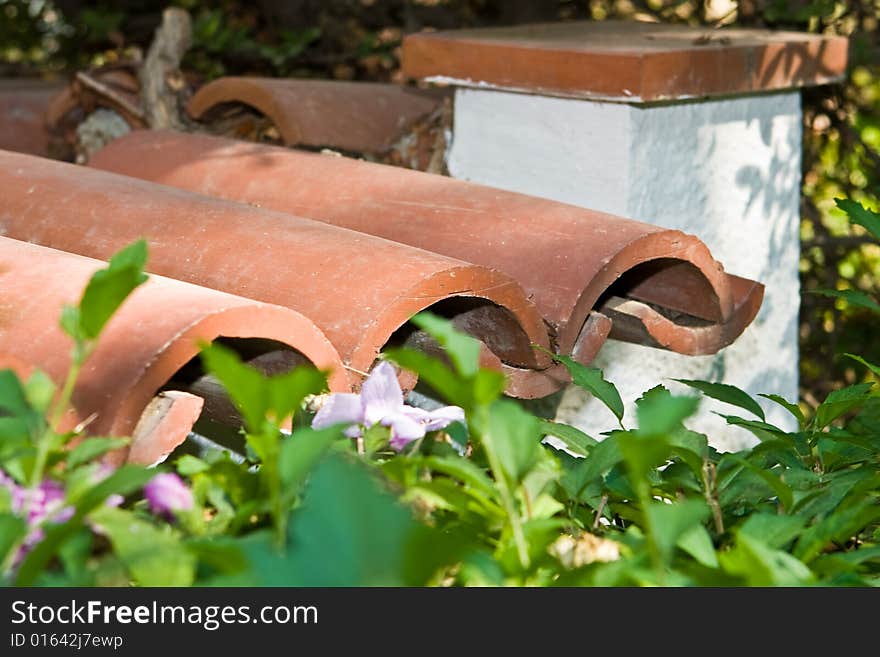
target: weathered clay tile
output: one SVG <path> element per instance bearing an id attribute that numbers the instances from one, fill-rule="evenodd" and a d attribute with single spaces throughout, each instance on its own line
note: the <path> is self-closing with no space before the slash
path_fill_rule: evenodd
<path id="1" fill-rule="evenodd" d="M 285 144 L 338 149 L 351 152 L 380 154 L 389 150 L 411 126 L 437 109 L 443 101 L 442 92 L 404 87 L 399 85 L 328 80 L 259 78 L 255 77 L 224 77 L 206 84 L 194 94 L 188 105 L 188 112 L 196 119 L 208 119 L 212 110 L 231 104 L 247 105 L 254 108 L 271 119 L 278 129 Z"/>
<path id="2" fill-rule="evenodd" d="M 471 330 L 504 364 L 527 369 L 548 367 L 550 358 L 530 345 L 551 346 L 542 317 L 517 283 L 503 273 L 445 256 L 324 223 L 192 193 L 94 169 L 0 151 L 0 188 L 5 196 L 0 211 L 0 231 L 5 235 L 103 259 L 137 237 L 145 237 L 151 246 L 150 271 L 300 311 L 323 329 L 351 372 L 360 376 L 369 371 L 383 346 L 390 341 L 402 343 L 411 330 L 406 322 L 426 307 L 453 318 L 480 308 L 484 317 L 494 317 L 493 330 L 472 326 Z"/>
<path id="3" fill-rule="evenodd" d="M 732 342 L 754 318 L 763 297 L 763 285 L 726 274 L 700 240 L 684 233 L 552 201 L 438 176 L 343 158 L 197 135 L 140 131 L 117 140 L 95 155 L 90 165 L 202 193 L 224 197 L 313 218 L 451 256 L 505 272 L 521 284 L 553 330 L 559 351 L 579 355 L 583 363 L 594 354 L 610 330 L 604 315 L 613 312 L 620 325 L 612 336 L 692 354 L 712 353 Z M 617 296 L 634 302 L 620 305 L 608 301 Z M 586 322 L 594 308 L 603 314 Z"/>
<path id="4" fill-rule="evenodd" d="M 51 101 L 61 90 L 61 85 L 35 80 L 19 79 L 0 80 L 0 149 L 9 150 L 37 155 L 48 155 L 50 138 L 45 118 L 45 113 Z"/>
<path id="5" fill-rule="evenodd" d="M 528 25 L 417 33 L 404 38 L 402 64 L 405 75 L 415 78 L 435 78 L 461 85 L 487 86 L 572 96 L 647 102 L 678 98 L 762 91 L 825 84 L 842 78 L 847 66 L 847 37 L 733 28 L 716 29 L 634 21 L 593 21 Z"/>
<path id="6" fill-rule="evenodd" d="M 89 420 L 88 431 L 93 434 L 133 436 L 130 458 L 144 464 L 155 463 L 186 438 L 202 407 L 202 398 L 181 390 L 162 391 L 171 382 L 177 386 L 180 373 L 198 354 L 200 341 L 226 340 L 231 344 L 256 342 L 265 349 L 297 351 L 319 367 L 331 369 L 330 388 L 338 391 L 350 389 L 350 382 L 335 350 L 317 327 L 295 311 L 153 275 L 148 282 L 133 292 L 106 327 L 96 348 L 83 367 L 72 400 L 76 413 L 64 422 L 69 429 L 78 421 Z M 104 265 L 100 261 L 0 236 L 0 352 L 13 355 L 21 375 L 24 363 L 41 369 L 60 385 L 69 369 L 72 344 L 58 324 L 63 305 L 78 301 L 91 274 Z M 11 364 L 8 358 L 0 361 L 2 367 Z"/>

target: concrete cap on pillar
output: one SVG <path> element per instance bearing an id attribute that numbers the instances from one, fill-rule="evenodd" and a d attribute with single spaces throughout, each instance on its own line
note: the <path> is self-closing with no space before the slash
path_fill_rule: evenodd
<path id="1" fill-rule="evenodd" d="M 462 86 L 492 87 L 549 94 L 630 102 L 647 102 L 768 91 L 824 84 L 842 79 L 846 69 L 848 40 L 844 37 L 749 29 L 722 28 L 718 29 L 628 21 L 579 22 L 417 33 L 406 37 L 403 47 L 403 72 L 410 77 L 445 81 Z"/>

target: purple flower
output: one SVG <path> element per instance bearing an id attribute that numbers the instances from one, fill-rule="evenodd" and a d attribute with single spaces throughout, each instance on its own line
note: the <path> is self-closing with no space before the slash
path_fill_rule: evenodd
<path id="1" fill-rule="evenodd" d="M 179 476 L 172 473 L 160 473 L 153 477 L 144 487 L 144 493 L 152 511 L 157 514 L 168 515 L 175 511 L 181 511 L 191 509 L 194 503 L 192 494 L 190 490 Z"/>
<path id="2" fill-rule="evenodd" d="M 456 421 L 464 421 L 464 411 L 458 406 L 448 406 L 430 411 L 406 405 L 394 368 L 388 362 L 382 361 L 372 371 L 362 386 L 360 394 L 344 393 L 332 393 L 313 419 L 312 428 L 319 429 L 342 423 L 351 425 L 345 430 L 345 435 L 352 438 L 362 436 L 363 429 L 378 425 L 390 427 L 391 432 L 390 446 L 399 452 L 407 444 L 425 436 L 427 432 L 441 429 Z"/>
<path id="3" fill-rule="evenodd" d="M 60 483 L 46 479 L 33 489 L 19 485 L 0 470 L 0 485 L 11 493 L 11 511 L 26 520 L 28 530 L 16 556 L 16 563 L 20 561 L 31 548 L 46 536 L 42 527 L 45 522 L 62 523 L 70 519 L 76 510 L 71 506 L 64 506 L 65 492 Z"/>

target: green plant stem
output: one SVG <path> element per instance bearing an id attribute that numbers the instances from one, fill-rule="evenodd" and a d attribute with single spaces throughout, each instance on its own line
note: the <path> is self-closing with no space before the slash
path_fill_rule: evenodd
<path id="1" fill-rule="evenodd" d="M 520 517 L 516 509 L 514 497 L 506 479 L 503 469 L 494 448 L 493 437 L 487 433 L 481 436 L 492 473 L 498 485 L 503 507 L 510 523 L 514 541 L 521 566 L 526 570 L 530 565 L 530 559 Z M 489 426 L 485 414 L 485 407 L 481 412 L 482 426 Z"/>
<path id="2" fill-rule="evenodd" d="M 58 432 L 58 427 L 70 404 L 75 386 L 83 364 L 91 351 L 90 347 L 77 345 L 62 389 L 49 414 L 49 422 L 43 429 L 37 441 L 37 452 L 29 483 L 31 488 L 36 488 L 42 480 L 51 443 L 51 437 Z"/>

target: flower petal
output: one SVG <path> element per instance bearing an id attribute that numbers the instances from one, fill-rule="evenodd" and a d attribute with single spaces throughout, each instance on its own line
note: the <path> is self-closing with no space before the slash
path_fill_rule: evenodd
<path id="1" fill-rule="evenodd" d="M 313 419 L 312 428 L 321 429 L 337 424 L 359 424 L 364 421 L 362 404 L 359 396 L 351 393 L 336 393 L 330 395 Z"/>
<path id="2" fill-rule="evenodd" d="M 403 395 L 393 366 L 386 361 L 382 361 L 372 369 L 370 374 L 363 384 L 361 390 L 361 398 L 364 410 L 364 423 L 369 427 L 381 421 L 384 417 L 399 412 L 404 404 Z"/>
<path id="3" fill-rule="evenodd" d="M 382 419 L 381 425 L 391 427 L 391 435 L 390 444 L 392 448 L 398 451 L 403 448 L 406 444 L 418 439 L 424 437 L 425 433 L 424 425 L 403 412 L 388 415 Z"/>
<path id="4" fill-rule="evenodd" d="M 426 431 L 434 431 L 444 428 L 454 422 L 465 422 L 465 414 L 463 409 L 457 406 L 446 406 L 433 410 L 428 413 L 428 419 L 425 428 Z"/>

